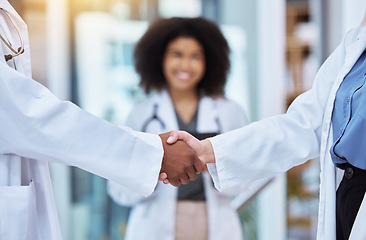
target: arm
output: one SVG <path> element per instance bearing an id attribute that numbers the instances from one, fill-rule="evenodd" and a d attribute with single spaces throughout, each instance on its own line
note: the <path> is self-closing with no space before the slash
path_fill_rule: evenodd
<path id="1" fill-rule="evenodd" d="M 78 167 L 90 172 L 112 180 L 144 195 L 148 195 L 154 190 L 162 164 L 163 150 L 161 138 L 157 135 L 136 132 L 128 128 L 119 128 L 82 110 L 70 102 L 58 100 L 47 88 L 9 67 L 1 61 L 0 68 L 0 154 L 15 154 L 27 158 L 55 162 Z M 179 169 L 180 173 L 173 173 L 178 176 L 186 176 L 185 169 Z M 192 162 L 195 156 L 187 155 L 188 161 Z M 167 150 L 166 155 L 170 150 L 174 151 L 174 147 Z M 187 146 L 185 150 L 192 152 Z"/>
<path id="2" fill-rule="evenodd" d="M 348 39 L 345 39 L 324 63 L 318 72 L 313 85 L 312 89 L 300 95 L 291 105 L 286 114 L 279 115 L 262 120 L 251 124 L 243 128 L 210 139 L 214 151 L 218 178 L 214 179 L 216 187 L 223 190 L 237 185 L 241 183 L 247 183 L 257 179 L 262 179 L 272 177 L 279 173 L 284 172 L 311 159 L 319 157 L 320 151 L 320 143 L 323 134 L 328 135 L 328 132 L 323 132 L 323 121 L 326 107 L 333 104 L 333 100 L 329 98 L 330 93 L 336 91 L 337 86 L 334 86 L 334 82 L 339 78 L 338 74 L 345 61 L 346 47 Z"/>
<path id="3" fill-rule="evenodd" d="M 246 115 L 242 107 L 235 102 L 229 99 L 223 98 L 220 100 L 218 100 L 218 113 L 220 118 L 220 122 L 222 123 L 224 131 L 229 131 L 237 129 L 243 127 L 249 123 Z M 253 189 L 256 189 L 263 183 L 259 181 L 254 182 L 249 184 L 241 184 L 237 186 L 218 192 L 217 194 L 230 197 L 236 196 L 237 194 L 241 194 L 241 196 L 248 196 L 248 199 L 252 193 L 253 195 Z M 212 178 L 215 179 L 217 178 L 217 171 L 211 170 L 209 173 Z M 265 179 L 265 182 L 269 181 L 269 179 Z"/>
<path id="4" fill-rule="evenodd" d="M 139 190 L 141 194 L 147 195 L 152 192 L 156 184 L 156 179 L 160 170 L 163 153 L 161 139 L 156 135 L 139 133 L 127 128 L 119 128 L 82 110 L 72 103 L 59 100 L 47 89 L 40 84 L 7 66 L 5 63 L 0 63 L 0 122 L 0 154 L 15 154 L 27 158 L 55 162 L 78 167 L 103 177 L 111 179 L 130 188 Z M 142 156 L 149 156 L 145 161 Z M 147 151 L 142 153 L 141 149 Z"/>
<path id="5" fill-rule="evenodd" d="M 110 197 L 117 203 L 124 206 L 128 206 L 131 207 L 144 200 L 151 197 L 155 194 L 153 193 L 147 197 L 145 197 L 137 192 L 127 188 L 124 186 L 112 181 L 108 181 L 107 184 L 107 192 Z"/>
<path id="6" fill-rule="evenodd" d="M 150 195 L 146 197 L 124 186 L 113 181 L 108 180 L 107 185 L 107 192 L 110 197 L 117 203 L 121 205 L 131 207 L 137 204 L 145 199 L 152 197 L 154 195 L 155 191 Z M 135 105 L 132 109 L 127 118 L 124 124 L 128 127 L 132 128 L 133 130 L 137 130 L 141 129 L 141 110 L 139 105 Z"/>
<path id="7" fill-rule="evenodd" d="M 183 139 L 192 147 L 204 163 L 215 163 L 218 177 L 214 181 L 217 188 L 221 190 L 230 188 L 240 184 L 247 183 L 256 179 L 261 179 L 273 176 L 278 173 L 286 171 L 292 167 L 301 164 L 309 159 L 319 157 L 324 111 L 328 103 L 328 99 L 339 71 L 344 63 L 345 55 L 345 40 L 341 44 L 322 66 L 317 75 L 312 89 L 298 97 L 290 107 L 287 113 L 262 120 L 251 124 L 245 127 L 217 136 L 201 142 L 194 139 L 185 133 L 181 133 L 176 138 Z"/>

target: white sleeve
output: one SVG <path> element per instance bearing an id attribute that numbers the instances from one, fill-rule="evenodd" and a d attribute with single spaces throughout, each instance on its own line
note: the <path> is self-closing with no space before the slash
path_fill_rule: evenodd
<path id="1" fill-rule="evenodd" d="M 128 206 L 133 206 L 141 201 L 145 199 L 145 197 L 144 196 L 140 194 L 113 181 L 108 181 L 107 184 L 107 192 L 110 197 L 117 203 L 121 205 Z M 134 107 L 129 114 L 125 123 L 126 126 L 136 130 L 137 129 L 141 129 L 140 124 L 138 123 L 141 117 L 139 113 L 139 108 L 135 105 Z"/>
<path id="2" fill-rule="evenodd" d="M 0 154 L 15 154 L 23 157 L 46 161 L 56 162 L 77 167 L 112 180 L 144 195 L 148 195 L 152 193 L 157 183 L 163 154 L 161 139 L 156 135 L 136 132 L 128 128 L 119 128 L 82 110 L 70 102 L 58 100 L 47 88 L 9 67 L 4 62 L 0 62 Z"/>
<path id="3" fill-rule="evenodd" d="M 135 205 L 146 198 L 140 194 L 117 183 L 109 180 L 107 183 L 107 192 L 110 197 L 117 203 L 124 206 L 128 206 L 131 207 Z M 150 195 L 151 196 L 154 194 Z"/>
<path id="4" fill-rule="evenodd" d="M 223 125 L 225 130 L 232 130 L 240 128 L 248 124 L 248 120 L 246 115 L 244 111 L 238 104 L 233 101 L 227 99 L 223 99 L 221 107 L 219 112 L 220 114 L 220 119 Z M 239 184 L 221 191 L 220 190 L 220 194 L 228 196 L 233 196 L 244 192 L 248 192 L 248 190 L 252 184 Z M 208 164 L 207 166 L 210 171 L 210 174 L 213 179 L 217 179 L 217 172 L 214 164 Z"/>
<path id="5" fill-rule="evenodd" d="M 318 157 L 320 152 L 320 142 L 324 111 L 328 102 L 329 94 L 336 79 L 339 70 L 344 63 L 345 55 L 345 46 L 344 41 L 325 62 L 319 71 L 314 82 L 312 89 L 299 96 L 291 105 L 287 113 L 262 120 L 248 125 L 244 127 L 209 139 L 213 147 L 216 161 L 216 165 L 208 167 L 210 172 L 216 170 L 218 175 L 213 179 L 216 187 L 220 190 L 222 190 L 257 179 L 261 179 L 271 177 L 278 173 L 283 172 L 310 159 Z"/>

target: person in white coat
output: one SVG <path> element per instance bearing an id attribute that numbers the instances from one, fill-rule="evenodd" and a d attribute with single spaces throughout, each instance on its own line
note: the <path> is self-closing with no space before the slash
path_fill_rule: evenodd
<path id="1" fill-rule="evenodd" d="M 185 132 L 172 132 L 170 142 L 174 143 L 178 138 L 186 141 L 195 151 L 203 162 L 208 164 L 209 171 L 213 173 L 215 185 L 218 189 L 222 190 L 257 179 L 274 175 L 285 171 L 310 159 L 319 157 L 321 166 L 320 178 L 321 182 L 318 220 L 317 239 L 322 240 L 344 239 L 357 240 L 366 239 L 366 202 L 365 198 L 366 184 L 366 156 L 365 151 L 366 133 L 366 87 L 364 86 L 366 77 L 366 14 L 362 25 L 350 31 L 335 50 L 323 64 L 317 74 L 312 88 L 295 99 L 289 108 L 286 114 L 276 116 L 253 123 L 243 128 L 205 140 L 199 141 Z M 166 183 L 170 182 L 164 179 L 167 175 L 162 173 L 160 179 Z"/>
<path id="2" fill-rule="evenodd" d="M 214 135 L 244 126 L 247 122 L 244 111 L 235 103 L 223 96 L 226 78 L 230 66 L 229 57 L 229 47 L 224 37 L 216 24 L 203 18 L 170 18 L 154 21 L 137 44 L 134 52 L 136 68 L 141 77 L 140 85 L 149 93 L 155 89 L 157 92 L 135 106 L 129 116 L 126 124 L 136 130 L 157 133 L 180 129 L 184 129 L 196 135 L 203 134 Z M 242 240 L 242 232 L 239 218 L 230 201 L 233 195 L 243 191 L 244 185 L 221 192 L 216 190 L 208 173 L 204 172 L 196 180 L 178 188 L 160 183 L 151 196 L 147 197 L 137 194 L 113 182 L 108 183 L 108 192 L 112 199 L 119 204 L 132 207 L 127 226 L 125 240 L 133 240 L 153 239 L 160 240 L 221 240 L 225 239 Z"/>
<path id="3" fill-rule="evenodd" d="M 59 225 L 48 166 L 48 162 L 55 162 L 78 167 L 88 171 L 113 180 L 146 196 L 152 193 L 155 187 L 160 170 L 166 167 L 172 170 L 178 164 L 182 163 L 174 174 L 178 179 L 182 176 L 183 181 L 187 181 L 187 173 L 192 174 L 192 170 L 202 171 L 199 164 L 193 163 L 197 161 L 202 165 L 188 146 L 180 145 L 184 148 L 166 148 L 160 139 L 166 139 L 167 135 L 156 135 L 136 132 L 128 128 L 117 127 L 82 110 L 72 103 L 58 100 L 47 88 L 31 79 L 31 71 L 29 45 L 26 25 L 7 0 L 0 0 L 0 239 L 8 240 L 61 240 L 62 236 Z M 183 150 L 183 155 L 175 156 L 176 152 Z M 188 164 L 183 166 L 186 159 Z"/>

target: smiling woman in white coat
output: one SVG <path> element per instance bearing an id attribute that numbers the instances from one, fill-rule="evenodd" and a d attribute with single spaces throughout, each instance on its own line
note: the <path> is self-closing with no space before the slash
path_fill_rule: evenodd
<path id="1" fill-rule="evenodd" d="M 362 25 L 348 32 L 346 36 L 341 43 L 323 64 L 317 74 L 312 88 L 295 99 L 286 113 L 259 121 L 237 130 L 204 140 L 198 141 L 185 132 L 172 132 L 172 140 L 181 139 L 190 143 L 203 162 L 208 164 L 209 171 L 217 173 L 213 178 L 216 186 L 219 190 L 224 190 L 259 178 L 268 177 L 287 170 L 308 160 L 319 157 L 321 166 L 320 179 L 321 180 L 317 236 L 317 240 L 362 240 L 366 239 L 366 150 L 366 85 L 366 15 Z M 165 178 L 162 173 L 161 179 Z"/>
<path id="2" fill-rule="evenodd" d="M 247 122 L 244 112 L 236 103 L 224 97 L 223 93 L 229 68 L 229 47 L 217 25 L 203 18 L 172 18 L 156 20 L 135 47 L 135 63 L 137 71 L 141 77 L 141 86 L 149 93 L 155 90 L 148 99 L 136 105 L 130 114 L 126 124 L 136 130 L 157 133 L 173 130 L 183 129 L 197 135 L 214 135 L 244 126 Z M 244 190 L 245 186 L 239 186 L 226 191 L 220 192 L 215 189 L 209 173 L 205 172 L 197 176 L 196 180 L 178 188 L 160 183 L 152 195 L 146 198 L 127 189 L 113 182 L 109 182 L 108 192 L 114 201 L 120 204 L 133 207 L 128 221 L 125 239 L 130 240 L 221 240 L 225 239 L 242 240 L 242 232 L 239 218 L 237 212 L 231 205 L 231 197 Z"/>

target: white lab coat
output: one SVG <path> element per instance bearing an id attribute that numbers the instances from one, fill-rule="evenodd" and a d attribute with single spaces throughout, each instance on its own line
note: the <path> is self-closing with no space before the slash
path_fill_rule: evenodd
<path id="1" fill-rule="evenodd" d="M 0 0 L 0 7 L 8 11 L 18 27 L 25 42 L 25 53 L 14 58 L 17 71 L 12 68 L 14 66 L 12 60 L 6 63 L 4 57 L 4 53 L 9 53 L 9 49 L 0 41 L 0 213 L 0 240 L 62 240 L 55 204 L 48 165 L 48 161 L 61 163 L 78 167 L 120 183 L 145 195 L 150 194 L 155 188 L 161 165 L 163 152 L 160 138 L 155 135 L 135 132 L 130 129 L 116 127 L 86 112 L 69 102 L 59 100 L 40 84 L 31 79 L 31 71 L 27 28 L 24 22 L 6 0 Z M 14 28 L 0 9 L 0 34 L 16 48 L 20 45 L 19 38 Z"/>
<path id="2" fill-rule="evenodd" d="M 320 196 L 318 222 L 317 239 L 322 240 L 329 240 L 336 239 L 336 230 L 335 202 L 336 190 L 344 172 L 336 169 L 333 165 L 329 151 L 333 141 L 331 118 L 333 109 L 333 105 L 336 93 L 342 81 L 366 47 L 366 27 L 362 26 L 350 31 L 337 48 L 324 63 L 317 74 L 312 88 L 297 98 L 291 105 L 286 114 L 276 116 L 254 123 L 230 133 L 215 137 L 210 139 L 215 153 L 216 164 L 209 166 L 209 171 L 217 171 L 217 175 L 214 179 L 215 185 L 218 189 L 223 190 L 255 179 L 272 176 L 278 173 L 283 172 L 310 159 L 320 157 L 321 170 L 320 175 Z M 352 231 L 350 239 L 366 239 L 366 230 L 365 225 L 366 219 L 366 203 L 363 201 Z"/>
<path id="3" fill-rule="evenodd" d="M 178 188 L 160 182 L 152 195 L 146 198 L 131 191 L 112 182 L 108 183 L 108 191 L 111 197 L 118 203 L 123 205 L 134 206 L 130 215 L 126 232 L 125 240 L 174 240 L 175 232 L 175 216 Z M 231 207 L 230 200 L 230 196 L 243 190 L 246 186 L 241 186 L 221 193 L 216 190 L 208 173 L 203 173 L 203 177 L 207 204 L 208 226 L 208 231 L 209 240 L 221 240 L 225 239 L 236 240 L 242 239 L 241 225 L 236 210 Z M 201 133 L 215 132 L 219 131 L 226 132 L 238 128 L 247 124 L 246 116 L 241 108 L 233 102 L 227 99 L 222 98 L 214 100 L 208 97 L 204 97 L 199 101 L 197 131 Z M 134 130 L 141 130 L 144 124 L 153 114 L 154 105 L 158 104 L 158 111 L 157 115 L 166 125 L 166 129 L 162 129 L 160 124 L 156 121 L 152 121 L 146 130 L 147 132 L 158 133 L 179 129 L 173 105 L 169 95 L 166 91 L 162 91 L 161 93 L 135 106 L 130 115 L 127 121 L 127 126 L 131 126 Z M 218 129 L 216 118 L 220 121 L 222 129 Z"/>

